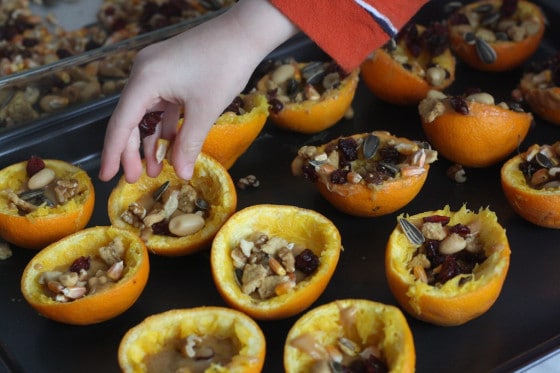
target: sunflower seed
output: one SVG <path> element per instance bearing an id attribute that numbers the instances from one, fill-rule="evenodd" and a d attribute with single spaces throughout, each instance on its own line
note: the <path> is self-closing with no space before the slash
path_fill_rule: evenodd
<path id="1" fill-rule="evenodd" d="M 554 165 L 550 158 L 549 158 L 545 155 L 543 153 L 539 152 L 540 153 L 537 153 L 535 158 L 538 164 L 543 167 L 548 169 L 553 167 Z"/>
<path id="2" fill-rule="evenodd" d="M 476 42 L 476 37 L 474 33 L 472 32 L 466 32 L 463 36 L 464 41 L 469 45 L 474 45 Z"/>
<path id="3" fill-rule="evenodd" d="M 476 51 L 479 58 L 483 63 L 487 64 L 491 64 L 495 62 L 497 58 L 497 55 L 494 49 L 490 45 L 489 43 L 480 38 L 476 38 L 475 43 Z"/>
<path id="4" fill-rule="evenodd" d="M 386 44 L 385 46 L 387 51 L 391 52 L 397 49 L 397 43 L 395 39 L 396 38 L 391 38 Z"/>
<path id="5" fill-rule="evenodd" d="M 195 201 L 195 205 L 201 210 L 205 211 L 209 209 L 209 204 L 205 199 L 201 198 L 197 198 Z"/>
<path id="6" fill-rule="evenodd" d="M 473 11 L 479 13 L 487 13 L 493 10 L 494 10 L 494 6 L 492 4 L 486 3 L 488 4 L 482 4 L 474 8 Z"/>
<path id="7" fill-rule="evenodd" d="M 451 13 L 457 10 L 463 6 L 463 3 L 459 1 L 452 1 L 444 5 L 444 12 L 447 13 Z"/>
<path id="8" fill-rule="evenodd" d="M 363 145 L 363 153 L 365 158 L 367 159 L 371 159 L 375 154 L 380 144 L 380 141 L 378 137 L 372 134 L 369 134 L 365 139 Z"/>
<path id="9" fill-rule="evenodd" d="M 152 195 L 152 198 L 156 201 L 158 201 L 166 190 L 167 190 L 170 184 L 170 182 L 169 181 L 165 181 Z"/>
<path id="10" fill-rule="evenodd" d="M 325 74 L 325 69 L 323 63 L 319 61 L 315 61 L 310 63 L 306 65 L 301 69 L 301 73 L 306 82 L 310 84 L 319 84 L 322 80 Z"/>
<path id="11" fill-rule="evenodd" d="M 409 221 L 401 217 L 398 221 L 401 228 L 410 242 L 416 246 L 420 246 L 425 240 L 425 238 L 420 230 L 413 224 Z"/>
<path id="12" fill-rule="evenodd" d="M 491 12 L 493 13 L 489 13 L 482 17 L 481 22 L 480 22 L 482 26 L 488 26 L 493 24 L 499 20 L 500 16 L 501 15 L 497 12 Z"/>

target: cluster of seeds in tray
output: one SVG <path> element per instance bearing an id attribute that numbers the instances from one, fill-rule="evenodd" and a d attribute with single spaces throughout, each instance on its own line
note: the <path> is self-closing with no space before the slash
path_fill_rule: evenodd
<path id="1" fill-rule="evenodd" d="M 285 294 L 295 287 L 297 283 L 314 273 L 319 265 L 319 258 L 312 250 L 290 242 L 279 236 L 269 236 L 261 232 L 255 232 L 240 241 L 238 245 L 231 251 L 231 255 L 236 273 L 236 278 L 243 292 L 261 300 L 269 299 L 275 296 Z"/>
<path id="2" fill-rule="evenodd" d="M 55 300 L 59 302 L 69 302 L 104 290 L 116 283 L 123 277 L 125 266 L 124 259 L 126 248 L 121 239 L 117 237 L 106 246 L 103 246 L 98 249 L 98 255 L 92 257 L 88 256 L 82 256 L 73 261 L 71 265 L 63 268 L 59 268 L 43 272 L 39 279 L 39 283 L 47 294 Z"/>
<path id="3" fill-rule="evenodd" d="M 460 275 L 467 275 L 461 278 L 460 284 L 471 279 L 468 275 L 472 273 L 476 266 L 486 260 L 486 255 L 479 235 L 481 222 L 477 219 L 467 225 L 460 223 L 450 226 L 450 217 L 442 215 L 432 215 L 423 218 L 418 226 L 404 218 L 399 219 L 399 223 L 410 242 L 418 247 L 407 267 L 416 280 L 435 286 L 444 284 L 449 280 Z"/>
<path id="4" fill-rule="evenodd" d="M 79 183 L 76 179 L 68 177 L 58 177 L 53 169 L 46 166 L 43 160 L 33 155 L 27 162 L 26 172 L 28 177 L 27 182 L 21 186 L 21 189 L 16 191 L 9 189 L 5 191 L 10 207 L 17 210 L 20 215 L 25 215 L 45 206 L 50 207 L 55 207 L 64 204 L 76 196 L 80 193 Z"/>
<path id="5" fill-rule="evenodd" d="M 468 44 L 475 45 L 478 56 L 482 62 L 489 64 L 495 62 L 497 55 L 491 45 L 492 43 L 507 42 L 519 42 L 539 32 L 542 26 L 541 22 L 536 15 L 518 11 L 518 0 L 503 0 L 499 6 L 490 2 L 485 2 L 473 8 L 466 10 L 462 7 L 450 16 L 448 21 L 452 28 L 452 32 L 456 32 L 460 34 Z"/>
<path id="6" fill-rule="evenodd" d="M 275 113 L 282 111 L 287 104 L 305 101 L 319 101 L 323 99 L 325 94 L 330 90 L 338 88 L 343 80 L 348 76 L 335 62 L 331 61 L 326 62 L 318 61 L 300 64 L 293 60 L 286 61 L 270 61 L 266 67 L 262 67 L 262 73 L 269 75 L 269 79 L 265 79 L 257 85 L 257 90 L 266 94 L 270 106 L 270 110 Z"/>
<path id="7" fill-rule="evenodd" d="M 532 145 L 527 151 L 523 161 L 519 164 L 519 168 L 525 177 L 528 185 L 535 189 L 558 189 L 560 186 L 560 141 L 550 145 Z"/>
<path id="8" fill-rule="evenodd" d="M 196 188 L 187 182 L 173 185 L 167 180 L 155 191 L 142 197 L 129 205 L 127 209 L 120 216 L 123 221 L 141 230 L 141 237 L 146 241 L 152 234 L 176 237 L 184 237 L 195 233 L 203 229 L 210 212 L 210 205 Z"/>

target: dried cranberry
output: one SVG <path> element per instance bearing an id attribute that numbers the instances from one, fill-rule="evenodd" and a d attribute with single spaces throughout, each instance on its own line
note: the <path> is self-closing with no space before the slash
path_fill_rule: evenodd
<path id="1" fill-rule="evenodd" d="M 277 98 L 273 98 L 269 100 L 270 110 L 274 113 L 279 113 L 284 107 L 283 103 L 278 99 Z"/>
<path id="2" fill-rule="evenodd" d="M 427 239 L 423 246 L 424 253 L 431 264 L 431 268 L 434 268 L 443 263 L 445 258 L 439 251 L 439 245 L 440 241 L 431 239 Z"/>
<path id="3" fill-rule="evenodd" d="M 45 164 L 43 160 L 40 158 L 36 156 L 31 156 L 28 160 L 26 166 L 26 172 L 28 177 L 30 177 L 45 168 Z"/>
<path id="4" fill-rule="evenodd" d="M 153 111 L 155 112 L 150 112 L 144 115 L 144 116 L 139 124 L 140 136 L 142 140 L 146 137 L 154 134 L 157 125 L 161 120 L 163 115 L 163 111 Z"/>
<path id="5" fill-rule="evenodd" d="M 318 268 L 319 264 L 319 260 L 318 256 L 313 253 L 310 249 L 304 249 L 300 254 L 295 257 L 295 268 L 308 275 L 314 272 Z"/>
<path id="6" fill-rule="evenodd" d="M 425 222 L 440 223 L 443 225 L 447 225 L 449 223 L 450 219 L 450 217 L 449 216 L 439 215 L 430 215 L 432 216 L 427 216 L 423 218 L 424 223 Z"/>
<path id="7" fill-rule="evenodd" d="M 80 256 L 82 257 L 77 258 L 71 265 L 69 269 L 72 272 L 80 272 L 82 269 L 87 271 L 90 267 L 90 257 Z"/>
<path id="8" fill-rule="evenodd" d="M 358 145 L 355 139 L 351 137 L 341 138 L 338 142 L 338 149 L 340 154 L 345 161 L 350 162 L 356 160 L 358 157 Z"/>
<path id="9" fill-rule="evenodd" d="M 343 169 L 337 169 L 331 173 L 329 178 L 331 183 L 336 184 L 345 184 L 347 181 L 347 176 L 349 172 L 349 170 Z"/>
<path id="10" fill-rule="evenodd" d="M 30 48 L 36 46 L 39 42 L 39 40 L 35 38 L 31 38 L 27 37 L 28 38 L 23 38 L 22 43 L 22 45 L 28 48 Z"/>
<path id="11" fill-rule="evenodd" d="M 460 269 L 454 257 L 450 255 L 446 256 L 442 264 L 441 269 L 439 273 L 435 274 L 435 278 L 436 282 L 443 284 L 454 277 L 461 273 Z"/>
<path id="12" fill-rule="evenodd" d="M 464 237 L 471 233 L 470 229 L 468 226 L 461 224 L 457 224 L 448 228 L 451 233 L 455 233 L 458 234 L 463 237 Z"/>
<path id="13" fill-rule="evenodd" d="M 169 230 L 169 226 L 168 221 L 163 220 L 159 222 L 152 225 L 151 228 L 153 233 L 157 235 L 164 235 L 168 236 L 172 235 L 170 231 Z"/>
<path id="14" fill-rule="evenodd" d="M 502 17 L 509 17 L 513 15 L 516 11 L 518 7 L 518 0 L 503 0 L 500 9 L 500 13 Z"/>
<path id="15" fill-rule="evenodd" d="M 309 164 L 302 165 L 302 169 L 303 177 L 311 181 L 311 182 L 315 182 L 318 180 L 318 176 L 313 165 Z"/>
<path id="16" fill-rule="evenodd" d="M 428 27 L 422 35 L 422 39 L 424 44 L 432 56 L 438 56 L 442 54 L 448 48 L 449 44 L 449 35 L 447 27 L 441 23 L 435 22 Z"/>
<path id="17" fill-rule="evenodd" d="M 456 112 L 461 114 L 466 115 L 469 113 L 469 109 L 468 104 L 465 98 L 460 96 L 449 96 L 449 101 L 452 107 Z"/>

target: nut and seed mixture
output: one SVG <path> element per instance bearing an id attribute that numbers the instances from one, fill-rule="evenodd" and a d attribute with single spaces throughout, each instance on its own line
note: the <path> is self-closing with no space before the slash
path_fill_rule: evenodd
<path id="1" fill-rule="evenodd" d="M 504 0 L 500 2 L 486 1 L 475 7 L 466 7 L 458 9 L 449 16 L 448 22 L 451 27 L 451 33 L 460 35 L 468 44 L 475 46 L 479 59 L 484 63 L 490 64 L 496 61 L 497 55 L 492 45 L 504 42 L 520 42 L 528 37 L 537 34 L 544 25 L 537 14 L 533 14 L 520 8 L 518 0 Z"/>
<path id="2" fill-rule="evenodd" d="M 68 302 L 103 291 L 119 281 L 124 276 L 125 268 L 124 257 L 127 249 L 119 236 L 107 245 L 99 248 L 96 256 L 82 256 L 76 259 L 71 265 L 43 272 L 38 280 L 47 294 L 55 300 L 59 302 Z"/>
<path id="3" fill-rule="evenodd" d="M 308 354 L 313 357 L 314 361 L 310 371 L 321 373 L 344 372 L 366 372 L 387 373 L 389 369 L 383 357 L 380 349 L 374 345 L 366 345 L 364 346 L 354 341 L 360 340 L 359 336 L 354 336 L 352 331 L 357 330 L 356 321 L 356 315 L 358 311 L 355 306 L 348 306 L 343 308 L 339 306 L 340 310 L 340 321 L 343 331 L 342 335 L 336 340 L 336 344 L 323 346 L 317 339 L 313 333 L 309 332 L 301 335 L 289 341 L 290 346 L 298 349 Z"/>
<path id="4" fill-rule="evenodd" d="M 433 90 L 429 91 L 426 98 L 421 101 L 418 107 L 418 111 L 424 122 L 430 123 L 434 121 L 435 119 L 449 110 L 465 115 L 469 115 L 470 110 L 469 103 L 476 102 L 488 105 L 495 105 L 507 110 L 511 110 L 517 112 L 524 112 L 523 108 L 517 102 L 509 101 L 510 102 L 501 101 L 497 103 L 494 97 L 490 94 L 479 89 L 471 89 L 461 95 L 447 95 L 439 91 Z"/>
<path id="5" fill-rule="evenodd" d="M 298 155 L 292 164 L 292 172 L 296 175 L 302 175 L 312 182 L 321 181 L 328 185 L 365 184 L 370 188 L 374 189 L 389 180 L 422 174 L 427 170 L 426 166 L 437 159 L 437 151 L 431 149 L 428 144 L 400 140 L 385 132 L 375 131 L 364 136 L 342 137 L 322 147 L 310 146 L 304 146 L 298 150 Z"/>
<path id="6" fill-rule="evenodd" d="M 144 196 L 129 205 L 120 217 L 123 221 L 141 230 L 141 238 L 146 241 L 154 234 L 175 237 L 184 237 L 195 233 L 204 228 L 206 221 L 210 214 L 210 206 L 198 190 L 188 182 L 172 185 L 167 181 L 152 193 Z"/>
<path id="7" fill-rule="evenodd" d="M 293 103 L 299 103 L 305 101 L 321 101 L 334 89 L 338 88 L 343 80 L 349 76 L 339 65 L 332 61 L 324 62 L 320 61 L 316 61 L 305 63 L 299 63 L 292 59 L 282 61 L 269 61 L 265 66 L 261 67 L 260 71 L 265 77 L 258 82 L 256 89 L 261 93 L 265 94 L 269 103 L 271 112 L 278 113 L 283 110 L 286 105 Z"/>
<path id="8" fill-rule="evenodd" d="M 171 339 L 165 342 L 161 350 L 154 354 L 148 355 L 143 359 L 146 366 L 147 372 L 176 372 L 203 373 L 211 366 L 220 366 L 225 367 L 231 362 L 233 357 L 239 354 L 238 348 L 235 341 L 229 337 L 222 337 L 211 335 L 190 334 L 187 337 L 178 339 Z"/>
<path id="9" fill-rule="evenodd" d="M 22 185 L 19 190 L 5 189 L 2 193 L 8 201 L 8 208 L 18 212 L 18 214 L 23 216 L 43 207 L 55 207 L 63 205 L 73 198 L 80 196 L 83 192 L 78 180 L 67 176 L 62 177 L 57 175 L 53 169 L 45 165 L 45 163 L 40 157 L 32 156 L 27 162 L 26 168 L 27 182 Z"/>
<path id="10" fill-rule="evenodd" d="M 449 48 L 449 37 L 447 27 L 441 23 L 436 22 L 431 24 L 421 32 L 417 24 L 409 23 L 397 34 L 396 38 L 391 40 L 382 47 L 394 60 L 398 62 L 406 69 L 424 79 L 432 86 L 437 87 L 442 85 L 449 78 L 451 73 L 445 67 L 440 65 L 439 60 L 440 56 Z"/>
<path id="11" fill-rule="evenodd" d="M 560 141 L 550 145 L 532 145 L 527 151 L 523 161 L 519 164 L 519 168 L 525 177 L 527 185 L 538 190 L 558 190 L 560 187 Z"/>
<path id="12" fill-rule="evenodd" d="M 264 300 L 287 293 L 294 288 L 296 284 L 314 273 L 320 264 L 319 257 L 310 249 L 288 241 L 280 236 L 269 236 L 261 232 L 255 232 L 240 241 L 230 254 L 234 265 L 236 278 L 243 292 L 259 300 Z"/>
<path id="13" fill-rule="evenodd" d="M 472 279 L 473 270 L 487 258 L 479 235 L 481 222 L 477 219 L 467 225 L 461 224 L 449 225 L 450 217 L 442 215 L 433 215 L 424 217 L 418 226 L 404 218 L 399 220 L 400 225 L 411 243 L 419 246 L 407 266 L 416 281 L 420 281 L 433 286 L 440 286 L 456 276 L 466 275 L 460 279 L 459 285 Z"/>

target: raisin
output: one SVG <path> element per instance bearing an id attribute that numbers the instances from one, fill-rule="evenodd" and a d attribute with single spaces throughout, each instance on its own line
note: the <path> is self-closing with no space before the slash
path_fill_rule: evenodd
<path id="1" fill-rule="evenodd" d="M 82 269 L 87 271 L 90 267 L 90 257 L 80 256 L 82 257 L 77 258 L 71 265 L 69 269 L 72 273 L 73 272 L 79 273 Z"/>
<path id="2" fill-rule="evenodd" d="M 270 110 L 274 113 L 279 113 L 284 107 L 283 103 L 278 99 L 277 98 L 273 98 L 269 100 Z"/>
<path id="3" fill-rule="evenodd" d="M 470 229 L 468 226 L 461 224 L 457 224 L 448 228 L 451 233 L 455 233 L 458 234 L 463 237 L 464 237 L 471 233 Z"/>
<path id="4" fill-rule="evenodd" d="M 441 269 L 439 273 L 435 274 L 435 278 L 436 282 L 443 284 L 454 277 L 461 273 L 460 269 L 454 257 L 450 255 L 444 257 L 445 258 L 442 264 Z"/>
<path id="5" fill-rule="evenodd" d="M 311 182 L 315 182 L 318 180 L 318 176 L 314 166 L 310 164 L 306 164 L 302 166 L 302 171 L 303 177 L 311 181 Z"/>
<path id="6" fill-rule="evenodd" d="M 348 162 L 355 161 L 358 157 L 358 144 L 354 138 L 349 137 L 347 138 L 343 138 L 338 141 L 338 146 L 339 152 L 344 160 Z"/>
<path id="7" fill-rule="evenodd" d="M 387 163 L 398 164 L 400 159 L 401 155 L 397 149 L 395 147 L 391 146 L 385 146 L 387 147 L 383 147 L 378 151 L 382 161 Z"/>
<path id="8" fill-rule="evenodd" d="M 516 11 L 518 7 L 518 0 L 503 0 L 500 9 L 500 13 L 502 17 L 511 17 Z"/>
<path id="9" fill-rule="evenodd" d="M 172 235 L 170 231 L 169 230 L 169 225 L 168 221 L 164 220 L 157 223 L 156 223 L 151 226 L 152 232 L 157 235 L 163 235 L 170 236 Z"/>
<path id="10" fill-rule="evenodd" d="M 30 177 L 45 168 L 45 164 L 43 160 L 40 158 L 36 156 L 31 156 L 28 160 L 26 166 L 26 172 L 28 177 Z"/>
<path id="11" fill-rule="evenodd" d="M 468 104 L 465 98 L 460 96 L 449 96 L 449 101 L 453 109 L 458 113 L 465 115 L 467 115 L 469 112 Z"/>
<path id="12" fill-rule="evenodd" d="M 345 184 L 347 181 L 347 176 L 349 172 L 349 170 L 343 169 L 337 169 L 331 173 L 329 177 L 331 182 L 334 184 Z"/>
<path id="13" fill-rule="evenodd" d="M 233 112 L 237 115 L 241 115 L 241 109 L 243 108 L 244 104 L 243 100 L 240 96 L 236 96 L 234 100 L 232 102 L 224 111 L 225 112 Z"/>
<path id="14" fill-rule="evenodd" d="M 314 254 L 312 250 L 308 249 L 304 249 L 300 254 L 295 257 L 295 268 L 307 275 L 311 274 L 318 268 L 319 264 L 319 260 L 318 256 Z"/>
<path id="15" fill-rule="evenodd" d="M 144 116 L 139 124 L 139 127 L 141 140 L 153 134 L 154 134 L 157 125 L 161 120 L 163 115 L 163 111 L 153 111 L 155 112 L 150 112 L 144 115 Z"/>
<path id="16" fill-rule="evenodd" d="M 440 241 L 427 239 L 423 246 L 423 251 L 427 258 L 431 264 L 431 268 L 434 268 L 442 264 L 445 258 L 439 251 L 439 245 Z"/>

